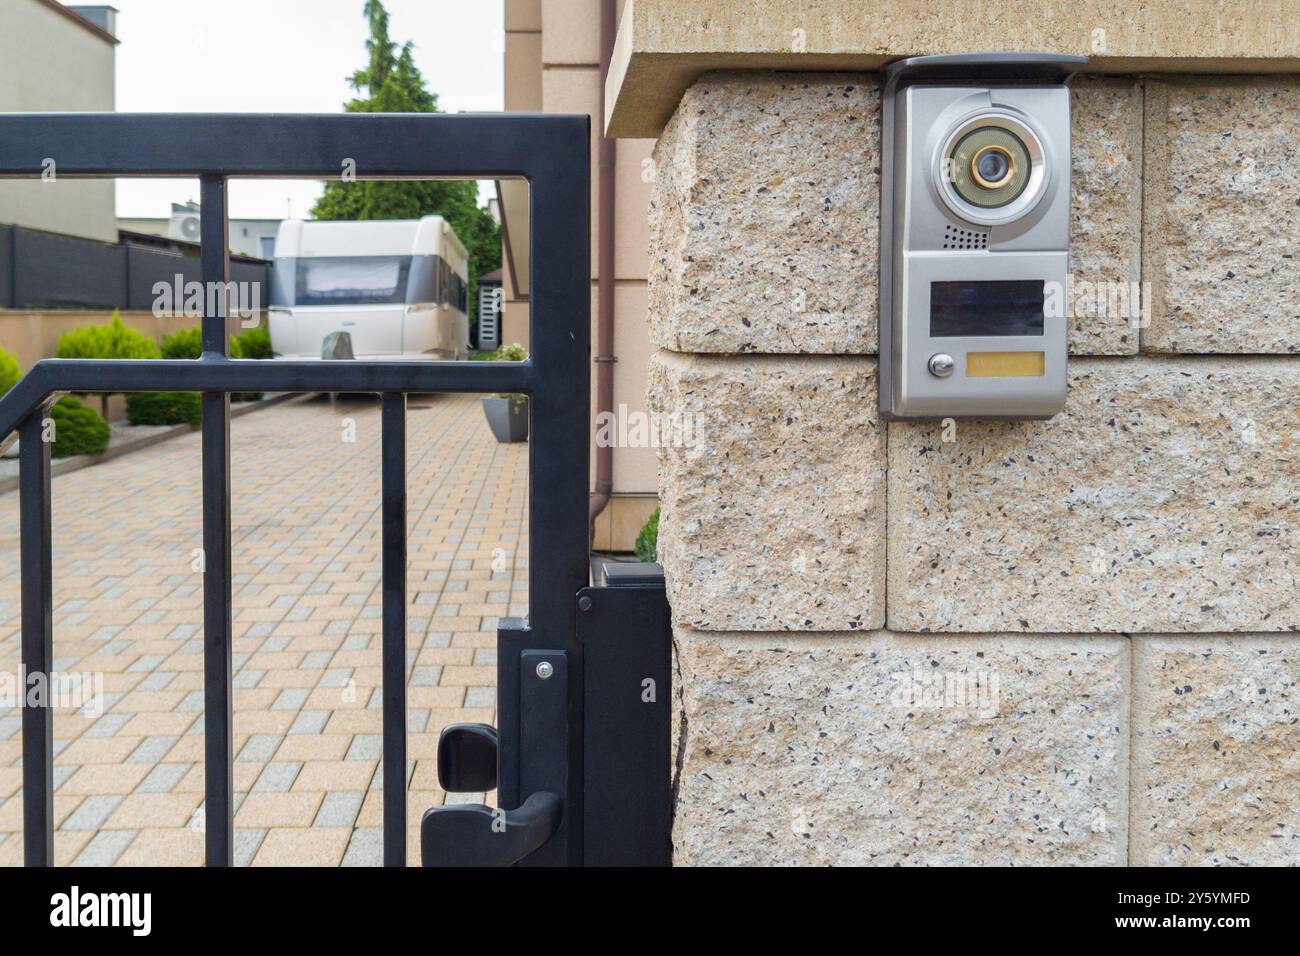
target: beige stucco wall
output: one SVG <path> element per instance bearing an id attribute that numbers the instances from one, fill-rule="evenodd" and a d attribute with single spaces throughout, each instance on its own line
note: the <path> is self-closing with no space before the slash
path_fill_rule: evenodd
<path id="1" fill-rule="evenodd" d="M 689 441 L 661 450 L 661 551 L 672 607 L 678 661 L 675 850 L 677 863 L 1056 864 L 1300 864 L 1300 749 L 1294 719 L 1300 675 L 1300 223 L 1300 76 L 1146 75 L 1078 77 L 1073 86 L 1071 269 L 1074 280 L 1150 283 L 1151 323 L 1081 318 L 1071 323 L 1067 408 L 1049 422 L 880 422 L 876 408 L 880 96 L 876 72 L 706 72 L 687 89 L 656 145 L 648 303 L 655 347 L 647 384 L 653 409 L 695 422 Z"/>
<path id="2" fill-rule="evenodd" d="M 22 371 L 26 372 L 40 359 L 54 356 L 60 335 L 83 326 L 108 324 L 113 313 L 109 310 L 16 310 L 0 309 L 0 346 L 14 354 Z M 194 317 L 161 315 L 140 311 L 124 311 L 119 313 L 124 324 L 151 337 L 160 344 L 164 336 L 199 324 Z M 115 420 L 124 416 L 124 406 L 121 397 L 110 400 L 109 418 Z M 237 335 L 245 329 L 240 318 L 231 317 L 228 322 L 230 335 Z"/>
<path id="3" fill-rule="evenodd" d="M 600 6 L 598 0 L 506 0 L 506 106 L 508 110 L 540 109 L 546 112 L 585 113 L 593 117 L 591 218 L 592 334 L 595 347 L 598 267 L 596 137 L 600 128 Z M 647 306 L 646 294 L 649 192 L 653 177 L 650 156 L 654 140 L 622 140 L 617 145 L 615 233 L 615 410 L 624 416 L 645 415 L 645 374 L 651 351 L 646 322 Z M 615 447 L 613 455 L 614 501 L 596 523 L 596 547 L 628 550 L 656 502 L 658 462 L 654 447 Z M 508 282 L 503 330 L 507 340 L 523 340 L 528 306 L 512 297 Z"/>
<path id="4" fill-rule="evenodd" d="M 37 0 L 5 0 L 0 38 L 0 112 L 63 111 L 112 111 L 114 107 L 114 46 L 107 40 Z M 57 179 L 57 155 L 54 182 L 0 180 L 0 221 L 112 242 L 117 240 L 114 181 Z"/>

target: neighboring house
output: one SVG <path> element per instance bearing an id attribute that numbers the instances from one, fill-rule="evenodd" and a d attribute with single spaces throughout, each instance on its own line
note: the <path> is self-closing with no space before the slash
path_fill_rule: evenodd
<path id="1" fill-rule="evenodd" d="M 146 217 L 118 218 L 117 227 L 125 232 L 158 236 L 184 242 L 199 242 L 200 207 L 198 203 L 191 201 L 184 203 L 172 203 L 170 217 Z M 270 260 L 274 255 L 274 242 L 282 219 L 233 219 L 229 219 L 229 245 L 232 253 Z"/>
<path id="2" fill-rule="evenodd" d="M 583 113 L 592 116 L 591 233 L 593 399 L 596 394 L 599 306 L 598 150 L 601 121 L 601 0 L 504 0 L 506 33 L 504 62 L 505 110 L 514 112 Z M 614 179 L 613 292 L 613 394 L 612 411 L 625 417 L 645 414 L 646 372 L 651 350 L 646 322 L 646 291 L 651 140 L 620 140 L 616 146 Z M 630 551 L 638 531 L 657 504 L 658 472 L 656 449 L 647 447 L 615 447 L 612 452 L 612 497 L 595 523 L 595 548 Z M 502 341 L 528 343 L 528 185 L 520 181 L 503 181 L 498 185 L 504 244 Z M 596 406 L 593 402 L 593 478 L 598 451 L 594 443 Z"/>
<path id="3" fill-rule="evenodd" d="M 109 6 L 69 7 L 52 0 L 4 0 L 4 25 L 0 33 L 0 112 L 113 111 L 115 107 L 115 9 Z M 0 181 L 0 222 L 111 242 L 117 241 L 114 180 L 66 180 L 57 178 L 57 157 L 51 157 L 54 181 Z"/>

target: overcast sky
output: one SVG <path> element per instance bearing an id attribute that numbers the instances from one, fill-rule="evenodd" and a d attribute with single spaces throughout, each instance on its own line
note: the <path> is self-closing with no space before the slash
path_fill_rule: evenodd
<path id="1" fill-rule="evenodd" d="M 354 96 L 346 77 L 366 63 L 364 0 L 108 0 L 117 8 L 116 105 L 120 112 L 341 112 L 343 103 Z M 390 34 L 396 42 L 414 41 L 416 62 L 444 112 L 502 110 L 503 3 L 499 0 L 384 0 L 390 15 Z M 305 216 L 321 188 L 317 183 L 235 180 L 229 190 L 232 218 L 283 218 L 290 209 L 294 216 Z M 197 180 L 118 180 L 116 209 L 120 217 L 167 217 L 171 202 L 198 198 Z"/>

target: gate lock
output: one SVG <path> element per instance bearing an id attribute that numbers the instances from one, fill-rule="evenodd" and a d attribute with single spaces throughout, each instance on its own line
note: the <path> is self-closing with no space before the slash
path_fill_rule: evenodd
<path id="1" fill-rule="evenodd" d="M 538 635 L 518 620 L 505 620 L 498 632 L 498 727 L 479 723 L 448 725 L 440 735 L 437 758 L 439 784 L 449 794 L 484 794 L 497 789 L 501 808 L 469 803 L 429 808 L 420 823 L 423 866 L 596 865 L 667 865 L 670 859 L 669 784 L 669 703 L 671 631 L 662 574 L 657 565 L 598 561 L 594 567 L 596 586 L 581 590 L 575 600 L 576 638 L 568 648 L 538 648 Z"/>

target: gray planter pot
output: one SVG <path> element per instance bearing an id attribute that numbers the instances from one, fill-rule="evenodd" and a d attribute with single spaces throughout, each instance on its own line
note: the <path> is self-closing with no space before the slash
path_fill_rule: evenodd
<path id="1" fill-rule="evenodd" d="M 481 399 L 486 419 L 496 439 L 501 443 L 509 443 L 526 441 L 528 437 L 529 417 L 529 403 L 527 399 L 518 402 L 513 398 L 485 397 Z"/>

